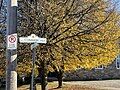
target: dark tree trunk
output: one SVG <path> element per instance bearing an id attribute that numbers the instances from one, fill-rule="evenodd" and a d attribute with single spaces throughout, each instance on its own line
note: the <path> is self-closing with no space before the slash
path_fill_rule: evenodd
<path id="1" fill-rule="evenodd" d="M 41 82 L 41 90 L 48 90 L 47 85 L 47 64 L 48 54 L 47 53 L 48 51 L 46 46 L 42 46 L 44 47 L 41 47 L 41 54 L 42 56 L 40 58 L 41 60 L 39 65 L 38 63 L 40 71 L 39 69 L 38 72 L 39 70 L 39 74 Z"/>
<path id="2" fill-rule="evenodd" d="M 57 74 L 58 82 L 58 88 L 61 88 L 62 87 L 62 83 L 63 79 L 62 80 L 63 76 L 63 71 L 61 69 L 58 73 L 57 71 L 58 76 Z"/>
<path id="3" fill-rule="evenodd" d="M 56 65 L 51 64 L 52 67 L 55 71 L 57 75 L 58 83 L 58 87 L 56 88 L 61 88 L 62 87 L 63 77 L 64 70 L 64 66 L 61 66 L 61 70 L 60 68 L 58 72 L 57 68 L 54 66 Z"/>
<path id="4" fill-rule="evenodd" d="M 41 89 L 43 90 L 47 90 L 47 67 L 44 60 L 43 61 L 42 63 L 41 61 Z"/>

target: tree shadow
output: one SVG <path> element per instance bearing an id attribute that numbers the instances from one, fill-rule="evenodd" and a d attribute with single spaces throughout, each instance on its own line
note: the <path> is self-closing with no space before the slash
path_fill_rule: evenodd
<path id="1" fill-rule="evenodd" d="M 61 87 L 54 87 L 56 88 L 47 89 L 50 90 L 55 90 L 63 88 Z"/>

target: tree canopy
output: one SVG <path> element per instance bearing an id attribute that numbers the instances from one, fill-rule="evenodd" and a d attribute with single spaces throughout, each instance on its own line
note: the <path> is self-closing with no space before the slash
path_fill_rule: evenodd
<path id="1" fill-rule="evenodd" d="M 119 52 L 117 45 L 117 40 L 119 37 L 119 26 L 118 24 L 119 16 L 115 10 L 114 7 L 110 8 L 109 9 L 109 5 L 110 3 L 106 0 L 19 0 L 18 15 L 18 36 L 27 36 L 33 33 L 40 37 L 47 38 L 47 44 L 45 45 L 39 45 L 36 50 L 37 52 L 37 56 L 36 65 L 40 67 L 42 62 L 46 61 L 45 62 L 49 69 L 54 65 L 57 69 L 58 70 L 64 66 L 64 69 L 67 70 L 75 69 L 79 67 L 81 68 L 85 68 L 90 69 L 96 67 L 100 65 L 107 65 L 111 63 Z M 21 67 L 17 71 L 30 73 L 31 67 L 31 63 L 30 61 L 31 59 L 30 54 L 31 56 L 30 44 L 24 44 L 24 45 L 19 43 L 18 46 L 18 67 Z M 25 69 L 21 68 L 23 62 L 25 65 Z M 4 23 L 5 24 L 0 24 L 0 28 L 1 28 L 6 24 Z M 4 20 L 0 18 L 0 22 L 2 20 Z"/>

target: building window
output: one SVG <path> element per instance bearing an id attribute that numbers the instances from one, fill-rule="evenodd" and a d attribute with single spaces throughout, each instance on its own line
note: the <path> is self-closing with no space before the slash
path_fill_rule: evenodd
<path id="1" fill-rule="evenodd" d="M 120 54 L 118 57 L 117 55 L 116 62 L 116 68 L 119 69 L 120 69 Z"/>
<path id="2" fill-rule="evenodd" d="M 103 69 L 103 65 L 101 65 L 95 68 L 96 69 Z"/>

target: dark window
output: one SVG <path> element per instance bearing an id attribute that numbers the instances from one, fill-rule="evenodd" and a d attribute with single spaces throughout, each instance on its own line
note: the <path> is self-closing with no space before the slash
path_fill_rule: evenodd
<path id="1" fill-rule="evenodd" d="M 96 69 L 103 69 L 103 65 L 101 65 L 95 68 Z"/>
<path id="2" fill-rule="evenodd" d="M 120 54 L 118 57 L 117 55 L 116 62 L 116 68 L 119 69 L 120 69 Z"/>

